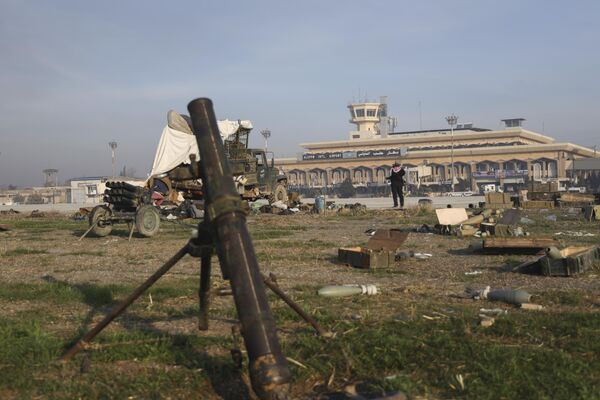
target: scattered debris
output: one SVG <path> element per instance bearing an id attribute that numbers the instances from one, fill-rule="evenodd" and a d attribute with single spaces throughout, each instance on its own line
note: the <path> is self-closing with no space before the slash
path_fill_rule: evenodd
<path id="1" fill-rule="evenodd" d="M 0 211 L 1 216 L 2 215 L 5 215 L 20 214 L 21 212 L 17 210 L 15 210 L 11 208 L 12 209 L 6 210 L 4 210 Z"/>
<path id="2" fill-rule="evenodd" d="M 414 253 L 414 258 L 419 259 L 427 259 L 432 257 L 432 254 L 428 253 Z"/>
<path id="3" fill-rule="evenodd" d="M 530 225 L 535 224 L 535 221 L 531 219 L 526 217 L 521 217 L 523 218 L 520 218 L 519 222 L 522 224 Z"/>
<path id="4" fill-rule="evenodd" d="M 480 326 L 485 327 L 489 327 L 493 325 L 495 321 L 495 318 L 484 314 L 479 314 L 480 320 Z"/>
<path id="5" fill-rule="evenodd" d="M 505 314 L 508 314 L 508 310 L 497 308 L 490 309 L 482 308 L 480 309 L 480 313 L 487 314 L 489 314 L 497 316 Z"/>
<path id="6" fill-rule="evenodd" d="M 416 232 L 423 233 L 434 233 L 435 229 L 426 224 L 423 224 L 422 226 L 416 229 Z"/>
<path id="7" fill-rule="evenodd" d="M 483 271 L 479 270 L 477 270 L 473 271 L 465 272 L 464 275 L 478 275 L 483 274 Z"/>
<path id="8" fill-rule="evenodd" d="M 367 210 L 367 206 L 360 203 L 355 203 L 353 204 L 346 204 L 342 207 L 337 209 L 337 214 L 340 215 L 354 215 L 352 216 L 360 215 L 366 213 Z"/>
<path id="9" fill-rule="evenodd" d="M 595 236 L 595 234 L 587 232 L 579 231 L 567 231 L 563 232 L 558 232 L 553 235 L 559 236 L 562 235 L 577 237 L 591 237 Z"/>
<path id="10" fill-rule="evenodd" d="M 364 233 L 369 236 L 373 236 L 375 234 L 376 230 L 377 229 L 371 228 L 369 229 L 367 229 Z"/>
<path id="11" fill-rule="evenodd" d="M 326 297 L 343 297 L 356 295 L 360 294 L 373 295 L 378 294 L 378 290 L 376 286 L 371 284 L 366 285 L 346 285 L 336 286 L 332 285 L 323 287 L 318 290 L 318 295 Z"/>
<path id="12" fill-rule="evenodd" d="M 522 303 L 520 306 L 521 309 L 528 310 L 542 310 L 543 308 L 543 306 L 538 304 L 530 303 Z"/>
<path id="13" fill-rule="evenodd" d="M 34 218 L 43 218 L 46 216 L 44 212 L 42 212 L 37 209 L 33 210 L 32 210 L 29 216 L 29 217 Z"/>
<path id="14" fill-rule="evenodd" d="M 556 222 L 557 220 L 557 216 L 553 214 L 551 214 L 547 216 L 546 215 L 545 220 L 553 222 Z"/>

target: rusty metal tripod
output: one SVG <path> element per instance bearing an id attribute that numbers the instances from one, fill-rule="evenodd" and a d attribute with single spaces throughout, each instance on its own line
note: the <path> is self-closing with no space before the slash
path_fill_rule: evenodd
<path id="1" fill-rule="evenodd" d="M 187 254 L 201 259 L 200 266 L 199 299 L 200 310 L 199 319 L 199 329 L 208 330 L 208 313 L 210 298 L 211 257 L 215 248 L 219 259 L 223 278 L 230 281 L 243 336 L 249 359 L 249 369 L 252 386 L 256 394 L 263 399 L 285 399 L 291 375 L 277 337 L 274 322 L 263 286 L 269 287 L 305 320 L 313 326 L 320 335 L 327 336 L 327 332 L 284 293 L 279 288 L 274 280 L 260 274 L 258 263 L 246 224 L 246 214 L 234 185 L 224 151 L 211 100 L 202 97 L 191 102 L 188 106 L 200 154 L 200 173 L 205 189 L 205 220 L 198 225 L 198 234 L 193 238 L 141 285 L 63 355 L 61 359 L 67 361 L 78 352 L 117 317 L 143 293 Z"/>

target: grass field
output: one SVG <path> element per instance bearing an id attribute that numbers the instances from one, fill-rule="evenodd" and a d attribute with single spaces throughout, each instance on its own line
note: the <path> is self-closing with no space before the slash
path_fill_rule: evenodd
<path id="1" fill-rule="evenodd" d="M 400 389 L 411 398 L 520 399 L 600 399 L 600 270 L 598 266 L 583 275 L 569 278 L 546 277 L 511 273 L 506 267 L 524 261 L 532 256 L 469 254 L 469 239 L 411 232 L 405 247 L 433 254 L 431 260 L 404 260 L 387 270 L 359 270 L 334 263 L 338 247 L 364 244 L 368 238 L 363 231 L 369 228 L 411 228 L 436 222 L 434 214 L 419 212 L 373 211 L 360 215 L 295 215 L 291 216 L 261 215 L 249 217 L 249 225 L 262 271 L 276 273 L 279 285 L 329 330 L 336 332 L 335 338 L 320 338 L 277 298 L 268 294 L 283 346 L 293 374 L 292 399 L 344 399 L 344 388 L 352 384 L 368 398 Z M 63 352 L 184 244 L 190 231 L 179 225 L 164 225 L 159 235 L 149 239 L 134 236 L 130 243 L 125 225 L 108 237 L 77 240 L 88 224 L 56 215 L 40 219 L 2 215 L 0 222 L 14 228 L 0 235 L 0 399 L 113 399 L 252 399 L 246 385 L 246 365 L 238 370 L 229 353 L 238 341 L 230 332 L 237 320 L 232 298 L 213 296 L 209 332 L 196 329 L 199 260 L 187 257 L 136 302 L 86 349 L 65 365 L 56 361 Z M 556 210 L 545 213 L 527 212 L 527 216 L 536 222 L 527 228 L 536 236 L 580 230 L 594 236 L 560 236 L 565 244 L 600 244 L 600 225 L 584 221 L 580 215 Z M 532 292 L 534 301 L 545 306 L 543 311 L 525 311 L 505 304 L 467 299 L 463 295 L 466 286 L 520 289 Z M 379 295 L 329 299 L 317 296 L 316 290 L 325 284 L 374 283 L 381 291 Z M 501 308 L 508 311 L 487 329 L 479 325 L 479 308 Z M 214 258 L 212 288 L 227 288 Z M 546 219 L 550 213 L 558 216 L 556 223 Z M 473 271 L 482 271 L 477 275 L 464 275 Z"/>

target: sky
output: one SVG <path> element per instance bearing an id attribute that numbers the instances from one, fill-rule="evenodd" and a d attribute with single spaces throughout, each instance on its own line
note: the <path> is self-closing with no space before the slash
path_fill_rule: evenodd
<path id="1" fill-rule="evenodd" d="M 258 0 L 252 1 L 160 1 L 0 0 L 0 185 L 37 186 L 44 184 L 43 168 L 57 168 L 60 183 L 74 177 L 112 175 L 109 141 L 117 141 L 116 157 L 117 171 L 125 166 L 143 178 L 149 171 L 170 108 L 186 114 L 188 101 L 198 97 L 212 98 L 218 119 L 250 119 L 254 126 L 252 146 L 265 146 L 260 131 L 268 128 L 272 133 L 267 146 L 279 157 L 298 155 L 304 142 L 346 139 L 350 130 L 348 102 L 387 96 L 389 114 L 398 117 L 397 131 L 447 128 L 444 117 L 452 113 L 478 127 L 498 129 L 502 118 L 525 117 L 525 128 L 584 146 L 600 145 L 600 124 L 595 118 L 600 109 L 600 1 L 453 0 L 305 1 Z"/>

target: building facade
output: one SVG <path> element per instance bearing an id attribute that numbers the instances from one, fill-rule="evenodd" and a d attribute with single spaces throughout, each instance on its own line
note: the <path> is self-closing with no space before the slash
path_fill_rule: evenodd
<path id="1" fill-rule="evenodd" d="M 417 188 L 428 187 L 435 191 L 448 190 L 453 181 L 457 190 L 481 191 L 484 186 L 491 184 L 499 185 L 507 190 L 513 190 L 529 181 L 568 180 L 567 172 L 572 165 L 574 160 L 594 156 L 593 150 L 567 142 L 557 143 L 553 138 L 522 128 L 522 118 L 503 120 L 506 129 L 494 130 L 478 128 L 470 124 L 460 124 L 448 129 L 401 132 L 393 132 L 396 120 L 387 116 L 387 106 L 383 103 L 363 102 L 349 105 L 351 120 L 357 127 L 346 140 L 305 143 L 300 145 L 306 150 L 297 158 L 278 159 L 276 164 L 288 174 L 290 186 L 298 188 L 331 188 L 348 179 L 356 186 L 372 187 L 385 186 L 393 162 L 400 162 L 407 169 L 407 182 Z"/>

